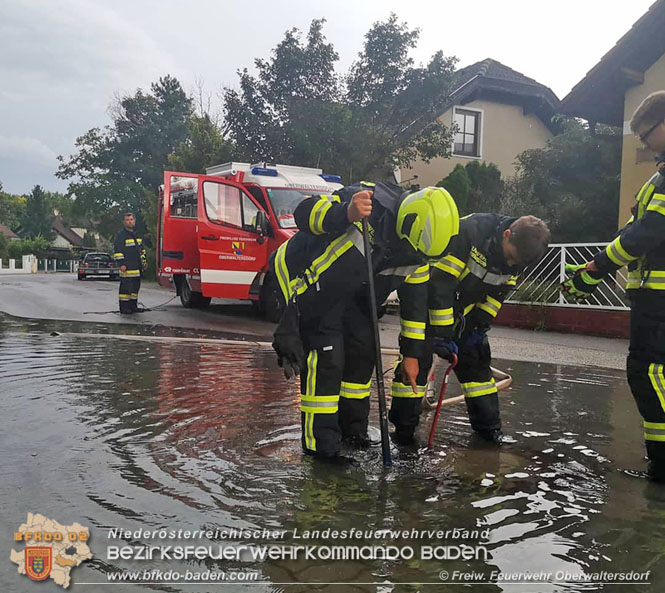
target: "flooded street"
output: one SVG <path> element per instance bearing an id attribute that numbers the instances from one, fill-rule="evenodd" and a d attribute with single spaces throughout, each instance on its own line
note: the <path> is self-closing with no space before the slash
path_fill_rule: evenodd
<path id="1" fill-rule="evenodd" d="M 70 334 L 110 330 L 74 322 L 28 321 L 0 315 L 0 364 L 2 481 L 1 591 L 32 591 L 36 587 L 7 560 L 13 543 L 11 535 L 32 511 L 64 523 L 78 522 L 90 527 L 93 558 L 72 570 L 72 591 L 108 591 L 107 574 L 119 570 L 219 570 L 254 571 L 259 581 L 252 584 L 121 584 L 115 591 L 378 591 L 491 591 L 524 592 L 601 591 L 611 587 L 580 578 L 598 572 L 652 571 L 648 583 L 615 586 L 612 590 L 657 591 L 665 578 L 665 486 L 654 486 L 631 470 L 645 469 L 641 423 L 622 371 L 496 360 L 494 365 L 514 375 L 513 386 L 499 395 L 507 443 L 496 449 L 473 439 L 463 404 L 443 408 L 433 452 L 393 446 L 394 468 L 382 470 L 380 448 L 353 453 L 358 462 L 346 470 L 315 462 L 300 453 L 298 384 L 285 382 L 271 349 L 254 345 L 153 340 L 154 331 L 143 330 L 148 339 L 86 338 Z M 168 560 L 109 559 L 108 546 L 174 543 L 134 536 L 108 537 L 114 527 L 133 532 L 139 529 L 211 530 L 220 536 L 196 540 L 193 545 L 365 545 L 415 549 L 413 558 L 344 560 L 298 559 Z M 471 586 L 453 578 L 456 570 L 484 574 L 524 571 L 568 574 L 576 577 L 529 585 L 507 582 Z M 488 559 L 440 559 L 423 557 L 422 547 L 458 545 L 485 546 Z M 314 530 L 353 531 L 371 532 L 371 539 L 340 539 L 325 532 L 310 540 L 297 539 Z M 278 537 L 223 537 L 232 529 L 282 532 Z M 433 411 L 421 417 L 420 439 L 426 442 Z M 45 592 L 63 590 L 50 580 L 36 588 Z M 428 531 L 449 531 L 446 540 L 428 536 Z M 460 393 L 454 382 L 449 395 Z"/>

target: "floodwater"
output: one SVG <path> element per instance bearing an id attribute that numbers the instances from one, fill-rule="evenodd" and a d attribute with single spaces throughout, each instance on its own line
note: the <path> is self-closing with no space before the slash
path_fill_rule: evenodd
<path id="1" fill-rule="evenodd" d="M 514 376 L 513 386 L 500 394 L 507 443 L 496 449 L 473 440 L 463 404 L 444 408 L 433 451 L 393 447 L 394 467 L 383 471 L 379 449 L 354 453 L 358 463 L 346 470 L 315 462 L 300 453 L 297 384 L 285 382 L 269 349 L 240 343 L 236 345 L 76 336 L 71 333 L 122 330 L 73 323 L 29 321 L 0 316 L 1 481 L 0 591 L 62 591 L 52 580 L 37 584 L 18 574 L 9 557 L 13 534 L 29 512 L 40 513 L 63 524 L 78 522 L 90 528 L 93 559 L 72 570 L 72 591 L 377 591 L 487 591 L 530 592 L 587 591 L 658 591 L 665 576 L 665 486 L 655 486 L 633 471 L 645 468 L 640 421 L 621 371 L 499 361 L 494 364 Z M 113 559 L 112 546 L 207 545 L 233 551 L 243 545 L 256 548 L 231 559 Z M 229 571 L 238 580 L 251 573 L 256 583 L 183 583 L 187 571 Z M 593 575 L 602 571 L 618 573 L 651 571 L 647 583 L 609 586 Z M 108 576 L 122 570 L 162 570 L 143 585 L 109 585 Z M 200 539 L 174 540 L 133 533 L 137 530 L 220 530 Z M 493 582 L 492 574 L 520 572 L 543 573 L 543 583 Z M 362 559 L 327 560 L 333 546 L 346 547 L 339 554 L 365 549 Z M 271 545 L 282 557 L 254 559 L 250 555 Z M 422 416 L 420 436 L 425 443 L 433 413 L 427 410 Z M 473 558 L 453 559 L 462 544 L 471 547 Z M 272 534 L 229 534 L 228 529 L 277 531 Z M 312 539 L 301 539 L 309 532 L 326 529 L 347 534 L 322 533 Z M 464 584 L 455 571 L 473 572 L 469 582 L 490 584 Z M 287 557 L 296 546 L 312 547 L 295 558 Z M 122 537 L 109 536 L 114 527 L 132 531 Z M 378 557 L 390 545 L 397 558 Z M 436 546 L 440 559 L 428 558 Z"/>

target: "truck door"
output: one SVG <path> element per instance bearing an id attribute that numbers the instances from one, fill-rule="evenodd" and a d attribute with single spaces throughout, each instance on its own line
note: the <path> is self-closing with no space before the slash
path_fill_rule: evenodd
<path id="1" fill-rule="evenodd" d="M 243 299 L 249 298 L 250 287 L 256 276 L 267 265 L 268 249 L 267 237 L 260 236 L 256 228 L 257 214 L 261 208 L 244 190 L 240 185 L 214 177 L 200 176 L 198 192 L 198 245 L 200 256 L 201 287 L 203 295 L 209 297 Z"/>

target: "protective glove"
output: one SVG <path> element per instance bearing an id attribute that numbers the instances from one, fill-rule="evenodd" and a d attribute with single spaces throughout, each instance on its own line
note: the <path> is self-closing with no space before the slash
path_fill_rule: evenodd
<path id="1" fill-rule="evenodd" d="M 284 374 L 287 380 L 294 376 L 299 375 L 305 359 L 305 354 L 299 331 L 299 312 L 295 303 L 291 303 L 286 307 L 274 334 L 274 339 L 272 345 L 278 357 L 278 365 L 283 368 Z"/>
<path id="2" fill-rule="evenodd" d="M 565 268 L 565 272 L 569 275 L 569 279 L 561 283 L 560 287 L 561 291 L 565 293 L 577 302 L 582 302 L 589 298 L 593 292 L 602 281 L 602 277 L 597 277 L 596 273 L 585 271 L 587 264 L 574 265 L 566 264 Z"/>
<path id="3" fill-rule="evenodd" d="M 465 339 L 463 346 L 464 349 L 477 349 L 481 347 L 485 339 L 488 328 L 485 329 L 477 328 L 472 330 L 471 330 L 466 334 Z"/>
<path id="4" fill-rule="evenodd" d="M 456 343 L 451 339 L 438 338 L 434 338 L 433 343 L 433 350 L 438 356 L 451 362 L 453 361 L 453 354 L 456 355 L 458 354 L 458 347 Z"/>
<path id="5" fill-rule="evenodd" d="M 141 269 L 144 273 L 148 268 L 148 264 L 147 257 L 145 253 L 141 253 L 140 257 Z"/>

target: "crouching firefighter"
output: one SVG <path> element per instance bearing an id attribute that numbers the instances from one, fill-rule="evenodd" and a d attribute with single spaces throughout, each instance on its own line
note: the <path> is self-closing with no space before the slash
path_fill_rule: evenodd
<path id="1" fill-rule="evenodd" d="M 632 211 L 633 215 L 614 240 L 589 263 L 576 266 L 565 266 L 571 277 L 562 284 L 562 290 L 580 303 L 590 297 L 606 275 L 611 274 L 626 265 L 628 269 L 626 289 L 631 306 L 629 352 L 627 360 L 627 377 L 631 391 L 643 420 L 644 436 L 649 463 L 648 474 L 654 481 L 665 482 L 665 91 L 658 91 L 646 97 L 635 112 L 630 123 L 631 129 L 639 138 L 645 147 L 656 154 L 657 171 L 639 190 Z"/>
<path id="2" fill-rule="evenodd" d="M 276 251 L 272 266 L 287 306 L 275 332 L 273 346 L 287 377 L 300 373 L 301 394 L 302 447 L 305 453 L 321 458 L 338 458 L 343 439 L 360 448 L 369 444 L 367 433 L 371 379 L 375 362 L 374 336 L 371 318 L 361 219 L 368 220 L 377 304 L 381 306 L 390 293 L 397 288 L 402 303 L 400 344 L 407 371 L 407 382 L 416 392 L 417 364 L 424 344 L 427 310 L 426 293 L 429 276 L 428 258 L 440 256 L 459 226 L 458 212 L 452 197 L 443 188 L 426 188 L 411 194 L 390 183 L 371 184 L 363 182 L 340 189 L 330 196 L 313 196 L 302 201 L 293 213 L 299 231 Z"/>
<path id="3" fill-rule="evenodd" d="M 419 363 L 418 385 L 424 385 L 432 363 L 433 353 L 450 361 L 455 353 L 459 358 L 454 370 L 461 384 L 471 425 L 474 431 L 487 441 L 500 442 L 502 433 L 497 390 L 491 369 L 491 354 L 487 333 L 507 294 L 515 288 L 518 275 L 525 266 L 538 261 L 544 253 L 550 240 L 550 233 L 544 221 L 532 216 L 513 218 L 487 212 L 468 215 L 460 220 L 459 234 L 451 240 L 443 256 L 437 262 L 430 262 L 430 280 L 428 284 L 428 320 L 426 349 Z M 415 395 L 399 377 L 404 375 L 402 362 L 397 368 L 392 390 L 392 403 L 389 418 L 396 426 L 395 438 L 404 443 L 411 442 L 418 422 L 426 386 L 421 387 Z"/>
<path id="4" fill-rule="evenodd" d="M 114 260 L 120 271 L 119 298 L 119 309 L 121 314 L 131 314 L 138 311 L 138 295 L 141 284 L 141 274 L 147 270 L 147 261 L 146 252 L 142 238 L 137 236 L 134 231 L 135 219 L 133 213 L 126 213 L 123 218 L 123 228 L 116 236 L 114 246 Z"/>

